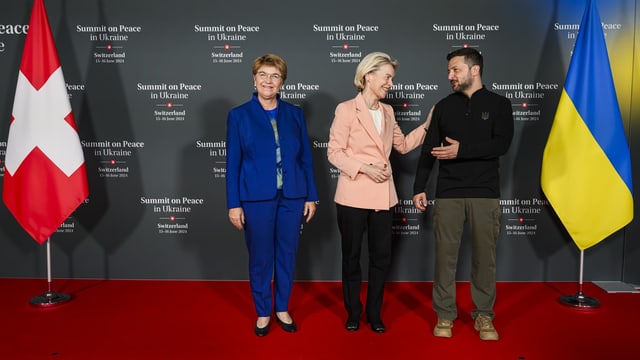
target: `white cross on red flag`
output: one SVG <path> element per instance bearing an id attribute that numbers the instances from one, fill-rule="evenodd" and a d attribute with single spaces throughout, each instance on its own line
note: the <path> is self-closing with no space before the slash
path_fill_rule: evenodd
<path id="1" fill-rule="evenodd" d="M 35 0 L 25 41 L 16 90 L 6 149 L 3 191 L 3 201 L 21 226 L 40 244 L 46 241 L 89 195 L 84 158 L 61 67 L 43 1 Z"/>

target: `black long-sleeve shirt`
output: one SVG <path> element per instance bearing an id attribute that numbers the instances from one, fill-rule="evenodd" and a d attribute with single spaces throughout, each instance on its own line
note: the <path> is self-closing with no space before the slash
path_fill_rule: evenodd
<path id="1" fill-rule="evenodd" d="M 488 90 L 483 86 L 469 98 L 464 93 L 454 92 L 437 103 L 434 109 L 431 123 L 418 161 L 414 186 L 414 194 L 424 192 L 436 158 L 431 155 L 432 148 L 446 143 L 445 136 L 460 142 L 457 159 L 439 160 L 439 170 L 436 188 L 436 198 L 500 198 L 499 177 L 499 157 L 507 152 L 513 136 L 514 126 L 511 102 L 504 97 Z"/>

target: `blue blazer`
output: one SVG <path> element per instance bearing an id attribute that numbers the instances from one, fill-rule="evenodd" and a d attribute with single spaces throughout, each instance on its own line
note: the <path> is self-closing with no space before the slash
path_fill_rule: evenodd
<path id="1" fill-rule="evenodd" d="M 227 121 L 227 149 L 226 178 L 227 208 L 241 207 L 241 201 L 252 201 L 269 200 L 275 198 L 277 189 L 276 181 L 276 146 L 273 128 L 255 93 L 251 100 L 229 111 Z M 283 175 L 283 196 L 287 198 L 303 198 L 307 201 L 317 201 L 318 197 L 313 170 L 311 150 L 303 111 L 298 107 L 283 101 L 278 97 L 277 125 L 280 143 Z"/>

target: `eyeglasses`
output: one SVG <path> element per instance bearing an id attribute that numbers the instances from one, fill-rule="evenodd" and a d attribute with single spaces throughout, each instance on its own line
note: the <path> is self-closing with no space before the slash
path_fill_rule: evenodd
<path id="1" fill-rule="evenodd" d="M 279 81 L 282 79 L 282 75 L 281 75 L 277 73 L 269 74 L 265 72 L 261 71 L 257 73 L 257 75 L 261 80 L 265 80 L 270 79 L 274 81 Z"/>

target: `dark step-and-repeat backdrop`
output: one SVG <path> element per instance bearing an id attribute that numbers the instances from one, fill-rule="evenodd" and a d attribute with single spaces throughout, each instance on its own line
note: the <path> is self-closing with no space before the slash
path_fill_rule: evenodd
<path id="1" fill-rule="evenodd" d="M 502 225 L 498 249 L 498 279 L 504 281 L 577 281 L 581 255 L 543 195 L 539 183 L 542 156 L 587 0 L 334 1 L 102 0 L 45 0 L 87 164 L 90 196 L 51 238 L 53 277 L 128 279 L 247 279 L 247 254 L 242 234 L 228 223 L 225 199 L 226 115 L 231 108 L 248 100 L 253 92 L 251 65 L 254 58 L 269 52 L 281 55 L 288 63 L 290 73 L 280 96 L 305 110 L 321 202 L 315 219 L 304 226 L 298 257 L 297 278 L 307 280 L 336 280 L 340 278 L 340 243 L 333 198 L 338 172 L 326 159 L 329 129 L 336 104 L 357 94 L 352 84 L 356 65 L 370 51 L 385 51 L 400 61 L 393 89 L 386 99 L 405 133 L 423 122 L 431 106 L 450 92 L 445 54 L 464 45 L 480 49 L 485 57 L 484 84 L 512 101 L 516 132 L 509 153 L 501 159 Z M 634 163 L 640 151 L 639 61 L 638 57 L 638 0 L 597 0 L 619 101 Z M 419 150 L 406 155 L 391 155 L 400 203 L 394 209 L 394 256 L 391 280 L 431 281 L 434 261 L 431 205 L 424 214 L 416 211 L 411 203 L 413 178 Z M 19 65 L 32 4 L 31 0 L 3 0 L 0 5 L 0 157 L 3 163 Z M 585 252 L 585 280 L 640 281 L 640 239 L 637 221 Z M 0 277 L 46 277 L 46 249 L 28 236 L 2 203 L 0 207 Z M 470 277 L 469 245 L 466 241 L 461 249 L 460 280 Z M 633 170 L 637 190 L 640 165 Z"/>

